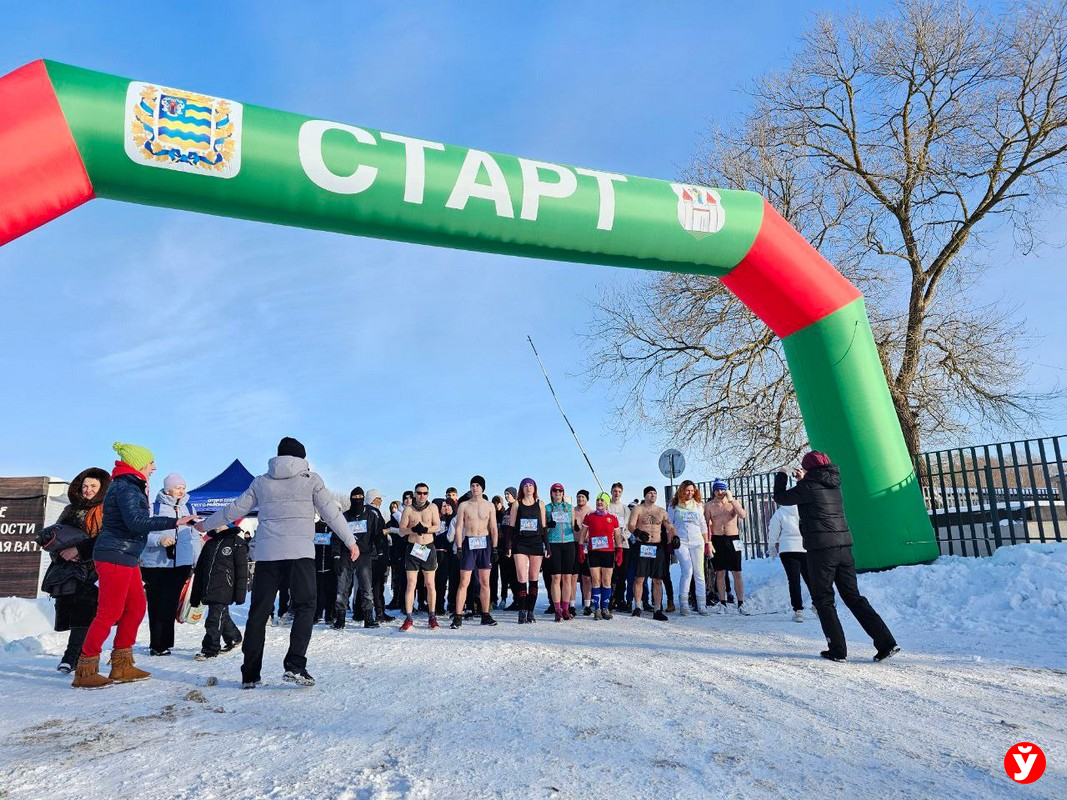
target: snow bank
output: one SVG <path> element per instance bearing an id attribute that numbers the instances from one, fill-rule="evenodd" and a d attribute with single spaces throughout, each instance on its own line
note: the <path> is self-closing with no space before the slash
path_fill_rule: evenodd
<path id="1" fill-rule="evenodd" d="M 57 634 L 53 631 L 54 617 L 54 604 L 50 598 L 31 600 L 13 597 L 0 598 L 0 652 L 19 655 L 25 653 L 38 654 L 54 647 L 58 636 L 66 636 L 66 634 Z"/>

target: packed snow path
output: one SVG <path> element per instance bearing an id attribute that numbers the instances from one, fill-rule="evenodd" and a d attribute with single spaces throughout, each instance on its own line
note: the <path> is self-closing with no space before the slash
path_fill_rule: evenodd
<path id="1" fill-rule="evenodd" d="M 346 798 L 837 797 L 967 798 L 1018 797 L 1023 790 L 1007 778 L 1002 765 L 1006 749 L 1017 741 L 1037 742 L 1049 759 L 1045 776 L 1025 789 L 1027 797 L 1067 797 L 1067 636 L 1067 584 L 1041 587 L 1067 566 L 1058 550 L 1037 579 L 1034 563 L 1015 564 L 1009 580 L 974 591 L 960 578 L 995 560 L 945 559 L 932 566 L 861 577 L 861 588 L 888 620 L 904 651 L 881 665 L 870 661 L 874 649 L 845 612 L 851 659 L 842 665 L 818 658 L 824 643 L 813 614 L 797 625 L 786 607 L 784 579 L 776 565 L 745 564 L 754 616 L 677 617 L 666 623 L 617 615 L 613 621 L 576 620 L 559 625 L 543 614 L 533 626 L 518 626 L 513 613 L 499 612 L 500 626 L 486 629 L 473 620 L 458 630 L 429 631 L 421 615 L 414 631 L 315 628 L 308 664 L 319 685 L 308 690 L 280 682 L 288 628 L 269 628 L 262 688 L 239 689 L 239 652 L 212 662 L 193 662 L 203 628 L 182 626 L 173 657 L 138 659 L 154 679 L 93 692 L 73 690 L 54 670 L 62 635 L 37 636 L 50 654 L 8 645 L 0 664 L 0 736 L 0 797 L 52 799 L 118 795 L 140 798 Z M 1042 602 L 1046 620 L 957 619 L 976 603 L 986 602 L 985 592 L 998 593 L 1006 610 Z M 938 619 L 923 607 L 936 597 L 947 612 Z M 1035 594 L 1018 599 L 1028 579 Z"/>

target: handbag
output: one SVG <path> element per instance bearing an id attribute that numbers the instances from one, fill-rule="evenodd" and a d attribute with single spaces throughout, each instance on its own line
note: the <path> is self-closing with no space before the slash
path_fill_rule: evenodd
<path id="1" fill-rule="evenodd" d="M 176 617 L 176 621 L 183 624 L 187 623 L 192 624 L 198 624 L 203 618 L 205 610 L 204 605 L 191 606 L 191 591 L 193 576 L 190 576 L 185 582 L 180 593 Z"/>

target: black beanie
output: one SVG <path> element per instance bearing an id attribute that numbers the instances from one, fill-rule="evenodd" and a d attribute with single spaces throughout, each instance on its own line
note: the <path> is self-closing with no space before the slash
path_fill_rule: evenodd
<path id="1" fill-rule="evenodd" d="M 299 458 L 306 458 L 306 451 L 304 445 L 296 439 L 291 437 L 283 437 L 279 443 L 277 453 L 278 456 L 291 456 Z"/>
<path id="2" fill-rule="evenodd" d="M 480 486 L 483 492 L 485 491 L 485 479 L 479 475 L 476 475 L 471 478 L 470 483 L 471 485 L 476 484 Z"/>

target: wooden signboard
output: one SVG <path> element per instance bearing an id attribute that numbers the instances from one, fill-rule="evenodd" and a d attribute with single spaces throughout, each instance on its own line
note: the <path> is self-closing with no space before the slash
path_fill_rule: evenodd
<path id="1" fill-rule="evenodd" d="M 37 533 L 43 528 L 49 481 L 47 477 L 0 478 L 0 597 L 16 596 L 27 598 L 36 598 L 38 589 L 37 585 L 41 560 L 41 553 L 36 542 Z"/>

